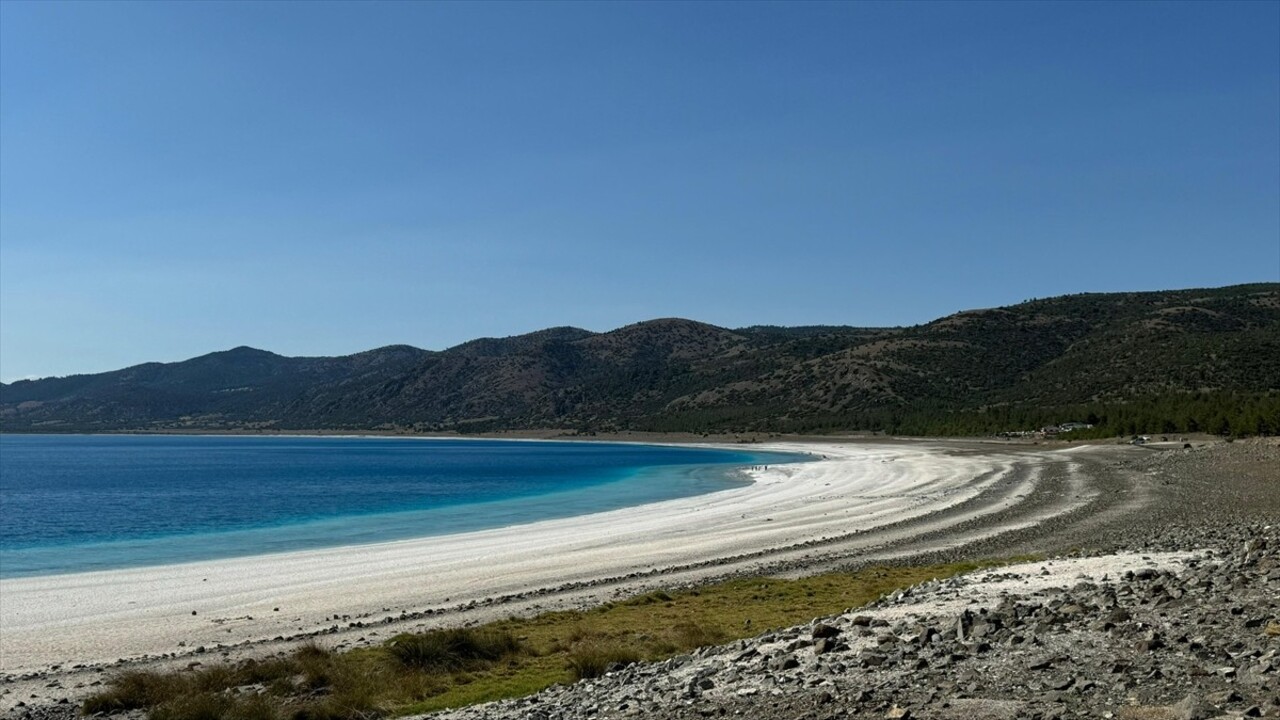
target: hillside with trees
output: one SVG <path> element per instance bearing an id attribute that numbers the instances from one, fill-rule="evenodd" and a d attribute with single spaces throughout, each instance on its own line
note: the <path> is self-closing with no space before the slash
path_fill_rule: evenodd
<path id="1" fill-rule="evenodd" d="M 1280 433 L 1280 283 L 1196 290 L 1068 295 L 999 308 L 964 311 L 915 327 L 863 328 L 834 326 L 721 328 L 689 320 L 659 319 L 600 333 L 562 326 L 510 338 L 484 338 L 438 352 L 398 345 L 342 357 L 293 358 L 244 347 L 170 364 L 151 363 L 106 373 L 0 384 L 0 430 L 8 432 L 84 432 L 196 430 L 377 430 L 473 432 L 533 428 L 683 431 L 879 431 L 902 434 L 986 434 L 1078 420 L 1095 426 L 1079 436 L 1203 431 L 1225 434 Z"/>

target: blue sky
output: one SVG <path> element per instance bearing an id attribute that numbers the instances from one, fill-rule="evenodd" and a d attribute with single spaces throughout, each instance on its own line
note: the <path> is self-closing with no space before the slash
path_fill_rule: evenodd
<path id="1" fill-rule="evenodd" d="M 244 344 L 292 355 L 339 355 L 397 342 L 438 350 L 478 336 L 506 336 L 559 324 L 603 330 L 654 317 L 681 316 L 730 327 L 757 324 L 913 325 L 956 311 L 1066 293 L 1213 286 L 1280 279 L 1280 3 L 513 3 L 33 3 L 0 1 L 0 379 L 103 371 L 150 360 L 171 361 Z"/>

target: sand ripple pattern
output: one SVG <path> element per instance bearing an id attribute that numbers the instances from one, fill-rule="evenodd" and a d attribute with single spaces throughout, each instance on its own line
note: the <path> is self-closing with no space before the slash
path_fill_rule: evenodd
<path id="1" fill-rule="evenodd" d="M 91 664 L 169 655 L 176 663 L 202 646 L 237 656 L 278 640 L 326 634 L 336 643 L 370 637 L 369 624 L 385 626 L 380 635 L 434 624 L 567 607 L 649 589 L 749 572 L 812 571 L 954 548 L 1051 522 L 1099 511 L 1089 452 L 977 448 L 941 443 L 775 444 L 766 449 L 807 452 L 823 458 L 817 462 L 752 469 L 752 485 L 710 494 L 596 514 L 442 537 L 159 567 L 0 581 L 1 672 L 17 674 L 70 660 Z"/>

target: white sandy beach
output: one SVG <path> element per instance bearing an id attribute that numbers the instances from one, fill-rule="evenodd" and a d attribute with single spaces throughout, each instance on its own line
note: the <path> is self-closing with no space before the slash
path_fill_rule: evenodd
<path id="1" fill-rule="evenodd" d="M 974 496 L 1012 468 L 1012 458 L 996 454 L 964 454 L 929 445 L 805 444 L 757 446 L 763 449 L 821 454 L 825 460 L 754 471 L 755 484 L 710 494 L 590 515 L 449 536 L 168 566 L 0 581 L 0 671 L 14 674 L 65 663 L 108 663 L 117 659 L 231 645 L 347 625 L 353 621 L 376 622 L 390 616 L 578 582 L 725 558 L 873 528 L 939 510 Z"/>

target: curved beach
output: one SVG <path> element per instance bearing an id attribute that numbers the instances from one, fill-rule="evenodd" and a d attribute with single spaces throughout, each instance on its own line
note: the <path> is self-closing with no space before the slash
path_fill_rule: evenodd
<path id="1" fill-rule="evenodd" d="M 976 498 L 1013 475 L 1015 455 L 958 453 L 935 445 L 776 444 L 765 449 L 808 452 L 822 457 L 815 462 L 754 469 L 751 486 L 607 512 L 483 531 L 377 544 L 156 567 L 0 580 L 0 626 L 4 639 L 0 670 L 11 675 L 63 663 L 90 664 L 256 643 L 324 631 L 368 631 L 353 626 L 501 597 L 526 597 L 557 588 L 589 586 L 599 580 L 711 566 L 814 543 L 853 538 L 915 518 L 928 517 Z"/>

